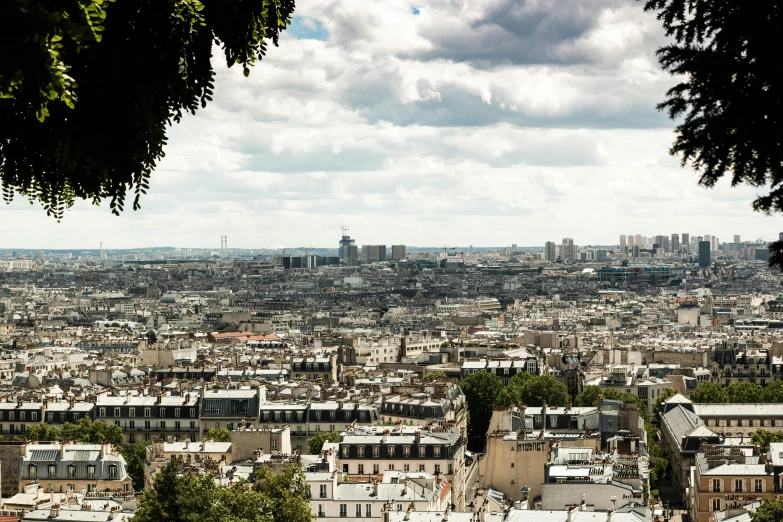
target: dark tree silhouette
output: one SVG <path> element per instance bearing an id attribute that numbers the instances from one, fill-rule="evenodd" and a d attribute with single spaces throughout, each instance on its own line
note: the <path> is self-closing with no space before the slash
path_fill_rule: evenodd
<path id="1" fill-rule="evenodd" d="M 783 66 L 777 51 L 783 30 L 783 7 L 779 1 L 739 2 L 732 0 L 645 0 L 645 10 L 655 12 L 673 43 L 658 50 L 658 58 L 663 69 L 683 80 L 667 92 L 666 100 L 657 107 L 678 122 L 676 138 L 670 152 L 681 157 L 683 165 L 690 163 L 700 175 L 700 184 L 710 188 L 725 175 L 730 175 L 732 185 L 747 184 L 764 189 L 753 203 L 754 210 L 766 213 L 783 212 L 783 140 L 781 136 L 781 74 Z M 770 264 L 783 268 L 783 242 L 772 243 Z"/>
<path id="2" fill-rule="evenodd" d="M 213 45 L 221 45 L 226 65 L 241 64 L 247 77 L 250 66 L 265 55 L 269 41 L 276 45 L 294 10 L 294 0 L 72 0 L 66 3 L 47 0 L 3 0 L 0 4 L 0 183 L 7 203 L 18 193 L 40 202 L 48 213 L 59 220 L 76 199 L 87 199 L 96 204 L 108 198 L 112 212 L 118 215 L 125 207 L 126 192 L 134 193 L 133 209 L 138 209 L 140 196 L 148 191 L 150 175 L 164 154 L 169 124 L 180 121 L 184 112 L 193 113 L 212 99 L 215 73 L 211 63 Z"/>

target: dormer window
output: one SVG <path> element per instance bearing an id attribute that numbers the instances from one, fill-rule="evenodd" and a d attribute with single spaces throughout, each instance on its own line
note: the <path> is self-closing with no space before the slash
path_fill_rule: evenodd
<path id="1" fill-rule="evenodd" d="M 95 466 L 91 464 L 87 466 L 87 477 L 90 478 L 95 478 Z"/>
<path id="2" fill-rule="evenodd" d="M 57 468 L 55 464 L 50 464 L 48 467 L 48 477 L 51 478 L 56 478 L 57 470 Z"/>
<path id="3" fill-rule="evenodd" d="M 28 470 L 29 468 L 29 476 L 32 480 L 33 479 L 37 478 L 37 466 L 33 464 L 30 464 Z"/>

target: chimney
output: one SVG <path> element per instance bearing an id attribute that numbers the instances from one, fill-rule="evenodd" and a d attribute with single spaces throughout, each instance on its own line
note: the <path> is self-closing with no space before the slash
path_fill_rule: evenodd
<path id="1" fill-rule="evenodd" d="M 573 512 L 576 510 L 576 506 L 573 506 L 567 510 L 567 522 L 574 522 L 574 516 Z"/>
<path id="2" fill-rule="evenodd" d="M 51 508 L 50 509 L 49 518 L 53 519 L 58 517 L 60 513 L 60 505 L 58 504 L 53 504 Z"/>
<path id="3" fill-rule="evenodd" d="M 378 493 L 378 483 L 377 479 L 373 481 L 373 491 L 372 495 L 375 497 L 377 497 Z"/>

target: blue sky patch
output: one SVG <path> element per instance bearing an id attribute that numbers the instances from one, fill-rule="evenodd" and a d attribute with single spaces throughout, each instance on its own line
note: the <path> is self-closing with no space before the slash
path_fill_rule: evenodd
<path id="1" fill-rule="evenodd" d="M 420 10 L 418 7 L 414 6 L 412 6 L 411 9 L 412 14 L 414 15 L 418 15 L 420 14 Z"/>
<path id="2" fill-rule="evenodd" d="M 311 39 L 323 41 L 328 40 L 328 33 L 321 23 L 320 21 L 310 18 L 293 16 L 291 23 L 286 30 L 289 33 L 294 37 L 298 39 Z"/>

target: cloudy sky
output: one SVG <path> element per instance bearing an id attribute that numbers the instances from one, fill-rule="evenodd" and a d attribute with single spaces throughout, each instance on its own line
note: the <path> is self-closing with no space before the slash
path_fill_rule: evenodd
<path id="1" fill-rule="evenodd" d="M 59 224 L 22 200 L 0 210 L 5 247 L 32 248 L 106 247 L 117 248 L 150 246 L 217 247 L 224 233 L 233 247 L 335 246 L 343 224 L 360 243 L 479 246 L 536 245 L 570 236 L 579 244 L 616 244 L 619 234 L 714 234 L 727 241 L 736 233 L 747 239 L 776 237 L 783 219 L 753 214 L 749 206 L 757 190 L 722 186 L 709 190 L 696 186 L 697 176 L 667 154 L 674 125 L 654 108 L 674 81 L 658 69 L 653 53 L 665 40 L 656 20 L 633 0 L 425 0 L 420 3 L 392 0 L 301 0 L 291 30 L 248 77 L 219 65 L 215 102 L 170 130 L 170 145 L 140 210 L 115 217 L 108 210 L 79 203 Z"/>

